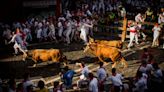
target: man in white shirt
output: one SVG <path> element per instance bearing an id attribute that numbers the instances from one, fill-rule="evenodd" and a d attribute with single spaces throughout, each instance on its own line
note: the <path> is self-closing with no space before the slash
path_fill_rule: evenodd
<path id="1" fill-rule="evenodd" d="M 159 23 L 156 23 L 152 30 L 153 32 L 153 38 L 152 47 L 157 46 L 159 46 L 159 39 L 158 41 L 161 29 L 159 25 L 157 24 Z"/>
<path id="2" fill-rule="evenodd" d="M 100 91 L 103 91 L 104 89 L 104 85 L 103 85 L 105 80 L 107 76 L 107 74 L 105 68 L 103 66 L 103 62 L 100 62 L 99 65 L 99 69 L 97 71 L 97 76 L 99 83 L 99 87 Z"/>
<path id="3" fill-rule="evenodd" d="M 83 21 L 81 28 L 80 38 L 84 41 L 84 44 L 87 44 L 88 41 L 87 36 L 89 31 L 90 30 L 88 29 L 93 27 L 93 25 L 89 25 L 86 21 Z"/>
<path id="4" fill-rule="evenodd" d="M 117 92 L 121 91 L 122 89 L 123 84 L 122 81 L 123 78 L 121 74 L 117 73 L 116 72 L 116 68 L 112 68 L 112 76 L 108 78 L 112 81 L 113 88 L 114 86 L 114 91 Z"/>
<path id="5" fill-rule="evenodd" d="M 135 22 L 133 23 L 129 25 L 128 24 L 130 31 L 130 40 L 128 46 L 129 49 L 132 45 L 133 47 L 133 41 L 135 38 L 135 43 L 138 44 L 139 44 L 138 41 L 138 34 L 136 29 L 137 25 Z"/>
<path id="6" fill-rule="evenodd" d="M 139 71 L 137 73 L 137 80 L 134 85 L 135 85 L 135 88 L 133 88 L 133 92 L 145 92 L 145 91 L 147 88 L 147 75 L 146 75 L 143 73 Z"/>
<path id="7" fill-rule="evenodd" d="M 87 74 L 89 75 L 89 81 L 90 79 L 89 86 L 89 92 L 98 92 L 98 80 L 94 77 L 92 73 Z"/>
<path id="8" fill-rule="evenodd" d="M 66 38 L 67 44 L 70 44 L 71 42 L 71 37 L 70 36 L 72 32 L 72 26 L 71 21 L 73 20 L 67 20 L 66 23 L 66 31 L 65 29 L 66 34 Z"/>
<path id="9" fill-rule="evenodd" d="M 81 75 L 84 75 L 85 78 L 87 78 L 90 71 L 89 70 L 87 66 L 83 63 L 80 64 L 81 70 Z"/>
<path id="10" fill-rule="evenodd" d="M 135 22 L 137 23 L 138 31 L 143 37 L 143 40 L 146 40 L 146 36 L 141 29 L 142 28 L 142 24 L 140 23 L 143 23 L 145 19 L 146 18 L 142 18 L 144 17 L 140 14 L 142 13 L 138 13 L 135 17 Z"/>
<path id="11" fill-rule="evenodd" d="M 62 19 L 58 19 L 58 25 L 57 23 L 58 29 L 58 35 L 60 38 L 61 39 L 62 38 L 63 30 L 63 23 L 62 25 L 63 20 Z"/>
<path id="12" fill-rule="evenodd" d="M 26 55 L 27 57 L 26 51 L 27 53 L 27 49 L 21 37 L 20 30 L 17 28 L 15 33 L 13 33 L 13 37 L 12 38 L 9 42 L 9 45 L 12 41 L 13 42 L 15 43 L 13 47 L 16 55 L 18 54 L 18 48 L 23 54 L 23 60 L 25 60 Z"/>
<path id="13" fill-rule="evenodd" d="M 135 17 L 135 21 L 138 22 L 144 22 L 144 19 L 142 15 L 140 14 L 142 13 L 138 13 Z"/>
<path id="14" fill-rule="evenodd" d="M 27 87 L 30 86 L 34 87 L 34 83 L 30 80 L 29 79 L 30 76 L 29 73 L 25 73 L 23 83 L 23 92 L 27 92 Z"/>

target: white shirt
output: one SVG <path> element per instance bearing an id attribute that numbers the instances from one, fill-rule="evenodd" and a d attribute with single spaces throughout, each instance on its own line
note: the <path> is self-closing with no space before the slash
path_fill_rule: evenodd
<path id="1" fill-rule="evenodd" d="M 149 73 L 151 70 L 152 72 L 153 68 L 152 64 L 147 64 L 146 69 Z"/>
<path id="2" fill-rule="evenodd" d="M 132 26 L 129 28 L 131 33 L 136 33 L 136 26 Z"/>
<path id="3" fill-rule="evenodd" d="M 142 18 L 141 14 L 137 14 L 135 17 L 135 21 L 138 22 L 143 22 L 144 20 Z"/>
<path id="4" fill-rule="evenodd" d="M 58 27 L 59 29 L 63 29 L 62 23 L 60 22 L 58 22 Z"/>
<path id="5" fill-rule="evenodd" d="M 72 27 L 71 22 L 68 22 L 66 26 L 67 26 L 67 30 L 72 30 Z"/>
<path id="6" fill-rule="evenodd" d="M 159 23 L 164 23 L 164 15 L 160 14 L 158 17 L 158 23 L 161 24 Z"/>
<path id="7" fill-rule="evenodd" d="M 98 80 L 99 80 L 103 81 L 106 77 L 107 76 L 106 72 L 104 68 L 100 68 L 97 70 L 97 74 Z"/>
<path id="8" fill-rule="evenodd" d="M 145 79 L 143 77 L 139 79 L 135 84 L 136 88 L 133 90 L 139 92 L 144 92 L 146 86 L 145 81 Z"/>
<path id="9" fill-rule="evenodd" d="M 82 69 L 81 74 L 85 76 L 85 77 L 88 76 L 89 70 L 87 66 L 86 66 Z"/>
<path id="10" fill-rule="evenodd" d="M 143 66 L 142 65 L 139 69 L 139 71 L 143 72 L 141 73 L 146 73 L 147 72 L 147 68 Z"/>
<path id="11" fill-rule="evenodd" d="M 152 29 L 154 32 L 154 34 L 159 34 L 159 32 L 161 29 L 161 28 L 156 26 Z"/>
<path id="12" fill-rule="evenodd" d="M 98 92 L 98 80 L 95 78 L 94 78 L 90 81 L 89 86 L 89 91 L 94 92 Z"/>
<path id="13" fill-rule="evenodd" d="M 159 70 L 154 71 L 154 76 L 157 78 L 159 78 L 163 76 L 162 73 L 161 69 L 157 69 Z"/>
<path id="14" fill-rule="evenodd" d="M 119 86 L 123 85 L 122 80 L 123 78 L 121 74 L 117 74 L 114 76 L 112 75 L 109 79 L 111 80 L 113 85 L 115 86 Z"/>
<path id="15" fill-rule="evenodd" d="M 41 34 L 42 30 L 40 27 L 37 31 L 37 38 L 41 38 Z"/>
<path id="16" fill-rule="evenodd" d="M 24 27 L 23 32 L 25 35 L 29 33 L 31 31 L 27 28 L 25 28 Z"/>
<path id="17" fill-rule="evenodd" d="M 68 19 L 73 16 L 71 14 L 70 11 L 67 11 L 66 18 Z"/>
<path id="18" fill-rule="evenodd" d="M 51 32 L 55 32 L 55 28 L 54 24 L 50 24 L 49 27 L 49 29 Z"/>

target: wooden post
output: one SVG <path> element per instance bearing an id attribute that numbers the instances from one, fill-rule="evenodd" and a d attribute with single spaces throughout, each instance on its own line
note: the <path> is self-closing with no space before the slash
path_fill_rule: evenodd
<path id="1" fill-rule="evenodd" d="M 60 17 L 61 13 L 61 0 L 56 0 L 56 18 Z"/>
<path id="2" fill-rule="evenodd" d="M 124 17 L 123 24 L 123 28 L 122 32 L 121 41 L 124 42 L 126 38 L 126 34 L 127 26 L 127 19 L 128 18 Z"/>

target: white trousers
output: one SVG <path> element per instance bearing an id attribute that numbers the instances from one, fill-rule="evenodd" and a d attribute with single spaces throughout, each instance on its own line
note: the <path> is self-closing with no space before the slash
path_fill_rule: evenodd
<path id="1" fill-rule="evenodd" d="M 50 31 L 48 35 L 51 39 L 56 40 L 56 38 L 55 31 Z"/>
<path id="2" fill-rule="evenodd" d="M 21 52 L 25 53 L 25 52 L 21 47 L 21 45 L 20 45 L 16 43 L 15 43 L 13 47 L 16 55 L 17 53 L 18 55 L 18 48 Z"/>
<path id="3" fill-rule="evenodd" d="M 63 32 L 63 28 L 60 28 L 58 31 L 58 36 L 61 37 L 62 37 Z"/>
<path id="4" fill-rule="evenodd" d="M 73 28 L 71 32 L 71 41 L 72 41 L 75 35 L 75 30 L 77 29 Z"/>
<path id="5" fill-rule="evenodd" d="M 138 37 L 137 33 L 130 32 L 130 41 L 128 45 L 128 47 L 129 49 L 132 45 L 133 47 L 133 41 L 135 38 L 135 43 L 138 44 L 139 44 L 138 41 Z"/>
<path id="6" fill-rule="evenodd" d="M 68 29 L 67 31 L 66 29 L 66 38 L 67 44 L 70 44 L 71 40 L 70 42 L 70 35 L 72 31 L 72 29 Z"/>
<path id="7" fill-rule="evenodd" d="M 86 30 L 82 28 L 81 30 L 80 37 L 86 44 L 88 41 L 87 37 L 87 33 Z"/>
<path id="8" fill-rule="evenodd" d="M 153 39 L 152 46 L 159 46 L 159 42 L 158 37 L 159 39 L 159 33 L 154 33 L 153 35 Z"/>

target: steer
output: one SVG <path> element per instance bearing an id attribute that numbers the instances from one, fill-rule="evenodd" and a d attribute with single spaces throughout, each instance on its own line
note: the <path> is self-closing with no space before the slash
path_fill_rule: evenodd
<path id="1" fill-rule="evenodd" d="M 118 48 L 107 46 L 96 43 L 88 43 L 85 49 L 84 48 L 84 52 L 89 51 L 87 50 L 91 50 L 91 53 L 98 57 L 98 59 L 102 62 L 103 62 L 105 61 L 101 58 L 110 58 L 114 64 L 113 63 L 112 68 L 116 66 L 117 62 L 116 64 L 116 60 L 121 60 L 119 61 L 123 64 L 121 65 L 124 65 L 124 68 L 128 66 L 128 64 L 124 58 L 125 57 L 122 57 L 121 53 L 118 49 Z"/>
<path id="2" fill-rule="evenodd" d="M 121 49 L 123 44 L 122 41 L 116 40 L 109 41 L 107 40 L 94 40 L 93 38 L 89 38 L 89 42 L 92 43 L 97 43 L 103 45 L 105 45 L 118 48 Z"/>
<path id="3" fill-rule="evenodd" d="M 64 56 L 62 52 L 58 49 L 34 49 L 36 50 L 32 50 L 32 51 L 28 53 L 28 56 L 32 56 L 32 60 L 36 63 L 33 65 L 35 67 L 38 61 L 47 62 L 47 61 L 60 62 L 64 61 L 64 64 L 66 60 L 67 62 L 66 56 Z"/>

